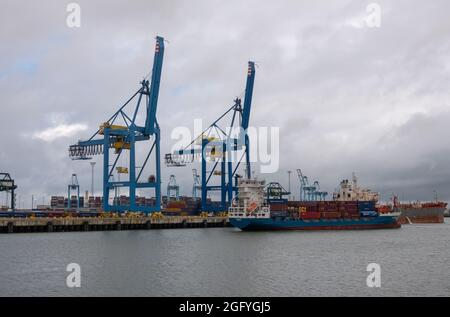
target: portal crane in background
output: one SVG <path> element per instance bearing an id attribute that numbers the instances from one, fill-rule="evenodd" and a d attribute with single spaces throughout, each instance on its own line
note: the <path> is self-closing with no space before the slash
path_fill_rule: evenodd
<path id="1" fill-rule="evenodd" d="M 201 192 L 201 186 L 200 177 L 198 174 L 197 169 L 193 168 L 195 169 L 192 169 L 193 175 L 193 181 L 192 196 L 194 200 L 197 200 L 197 190 L 200 190 Z"/>
<path id="2" fill-rule="evenodd" d="M 180 187 L 177 183 L 176 180 L 175 175 L 170 175 L 170 178 L 167 187 L 167 200 L 169 201 L 173 199 L 177 200 L 178 202 L 179 198 L 179 195 Z"/>
<path id="3" fill-rule="evenodd" d="M 86 141 L 80 141 L 76 144 L 69 147 L 69 156 L 75 160 L 90 159 L 92 155 L 103 155 L 103 211 L 123 212 L 128 211 L 138 211 L 148 213 L 161 210 L 161 184 L 160 161 L 160 130 L 156 116 L 164 52 L 164 38 L 157 36 L 150 84 L 146 78 L 140 82 L 141 86 L 106 122 L 102 124 L 95 134 Z M 125 152 L 129 152 L 129 179 L 125 181 L 111 181 L 111 176 L 120 157 Z M 128 205 L 110 205 L 109 201 L 110 191 L 122 187 L 128 189 L 130 198 Z M 154 206 L 137 206 L 136 201 L 136 189 L 149 189 L 154 190 L 155 202 Z M 136 143 L 141 141 L 147 143 L 149 151 L 138 168 L 136 164 Z M 151 175 L 141 182 L 142 173 L 153 153 L 155 175 Z M 137 98 L 137 105 L 133 108 L 127 106 Z M 145 122 L 137 123 L 139 118 L 145 118 Z M 114 160 L 110 166 L 110 155 Z M 141 102 L 146 103 L 141 108 Z M 110 153 L 111 148 L 115 153 Z"/>
<path id="4" fill-rule="evenodd" d="M 189 144 L 185 148 L 166 155 L 165 158 L 167 166 L 185 166 L 187 162 L 192 163 L 196 158 L 201 160 L 201 205 L 202 211 L 211 212 L 216 212 L 225 211 L 231 204 L 234 196 L 237 192 L 237 180 L 239 175 L 236 173 L 245 156 L 245 170 L 247 178 L 251 178 L 250 151 L 250 143 L 247 131 L 249 124 L 253 91 L 255 76 L 255 63 L 249 60 L 248 67 L 244 101 L 243 106 L 240 98 L 236 98 L 233 105 L 223 114 Z M 208 202 L 208 192 L 220 192 L 220 201 L 218 205 Z M 231 115 L 231 124 L 224 128 L 219 125 L 227 115 Z M 211 185 L 211 178 L 213 175 L 220 176 L 220 185 Z M 240 150 L 244 150 L 239 160 L 232 160 L 233 152 L 236 156 Z M 207 170 L 207 162 L 212 163 L 213 165 L 212 170 Z M 231 134 L 237 130 L 239 131 L 238 137 Z"/>
<path id="5" fill-rule="evenodd" d="M 324 191 L 320 191 L 320 185 L 318 180 L 314 181 L 312 185 L 309 184 L 308 177 L 304 175 L 303 174 L 301 170 L 302 169 L 297 169 L 297 171 L 300 183 L 300 201 L 324 200 L 326 200 L 328 193 L 329 192 Z"/>
<path id="6" fill-rule="evenodd" d="M 326 200 L 326 198 L 328 194 L 328 192 L 324 191 L 320 191 L 320 185 L 318 181 L 315 181 L 313 185 L 315 187 L 314 196 L 314 200 L 317 200 L 322 201 Z"/>
<path id="7" fill-rule="evenodd" d="M 76 195 L 77 201 L 77 209 L 81 208 L 80 207 L 80 188 L 77 177 L 77 174 L 72 174 L 70 183 L 68 186 L 68 206 L 66 206 L 70 209 L 72 207 L 71 204 L 71 192 L 72 190 L 76 190 L 77 196 Z"/>
<path id="8" fill-rule="evenodd" d="M 14 210 L 15 208 L 15 189 L 17 189 L 17 185 L 15 185 L 15 181 L 11 177 L 9 173 L 0 173 L 0 192 L 6 191 L 4 192 L 8 193 L 11 192 L 11 203 L 10 201 L 11 209 Z"/>
<path id="9" fill-rule="evenodd" d="M 299 178 L 300 184 L 300 201 L 308 201 L 312 200 L 312 194 L 315 190 L 315 186 L 313 185 L 309 185 L 308 177 L 303 175 L 301 169 L 297 169 L 297 173 Z"/>

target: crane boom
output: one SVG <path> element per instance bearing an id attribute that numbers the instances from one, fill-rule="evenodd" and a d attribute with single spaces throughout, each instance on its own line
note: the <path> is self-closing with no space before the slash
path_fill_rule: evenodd
<path id="1" fill-rule="evenodd" d="M 243 109 L 242 120 L 242 127 L 245 132 L 248 129 L 249 125 L 250 116 L 253 93 L 253 90 L 255 78 L 255 63 L 249 60 L 248 65 L 248 70 L 246 86 L 245 93 Z"/>
<path id="2" fill-rule="evenodd" d="M 164 53 L 164 39 L 158 36 L 156 39 L 156 43 L 154 59 L 151 82 L 152 84 L 150 90 L 149 103 L 148 101 L 147 112 L 148 110 L 145 131 L 147 135 L 152 135 L 155 133 L 156 115 L 160 84 L 162 69 Z"/>

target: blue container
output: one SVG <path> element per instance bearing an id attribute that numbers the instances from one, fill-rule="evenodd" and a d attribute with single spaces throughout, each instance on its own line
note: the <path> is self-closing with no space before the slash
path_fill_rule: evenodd
<path id="1" fill-rule="evenodd" d="M 376 211 L 372 210 L 370 211 L 361 211 L 360 214 L 362 217 L 377 217 L 378 215 L 378 213 Z"/>
<path id="2" fill-rule="evenodd" d="M 286 199 L 268 199 L 268 203 L 273 204 L 287 204 L 288 200 Z"/>
<path id="3" fill-rule="evenodd" d="M 358 210 L 361 211 L 372 211 L 376 209 L 375 206 L 375 202 L 373 201 L 358 201 Z"/>

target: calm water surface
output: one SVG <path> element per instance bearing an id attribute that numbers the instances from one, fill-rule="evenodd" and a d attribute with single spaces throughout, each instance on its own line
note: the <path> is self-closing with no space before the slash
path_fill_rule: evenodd
<path id="1" fill-rule="evenodd" d="M 50 233 L 0 235 L 0 296 L 109 296 L 348 296 L 432 296 L 450 296 L 450 224 L 448 217 L 445 224 L 429 225 L 407 225 L 398 230 L 300 232 L 272 232 L 248 233 L 229 228 L 193 229 L 179 229 L 140 231 L 74 233 Z M 66 266 L 73 262 L 81 265 L 81 288 L 71 289 L 66 286 Z M 367 265 L 372 262 L 379 263 L 381 267 L 381 288 L 366 287 Z"/>

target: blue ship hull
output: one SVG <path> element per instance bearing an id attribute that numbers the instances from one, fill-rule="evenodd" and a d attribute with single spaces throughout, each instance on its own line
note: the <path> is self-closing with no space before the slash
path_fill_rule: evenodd
<path id="1" fill-rule="evenodd" d="M 291 219 L 287 218 L 283 219 L 265 218 L 254 219 L 244 218 L 230 218 L 231 225 L 245 231 L 279 230 L 356 230 L 381 229 L 400 228 L 401 225 L 398 223 L 396 217 L 392 216 L 380 216 L 376 217 L 362 217 L 358 219 L 331 219 L 311 220 Z"/>

